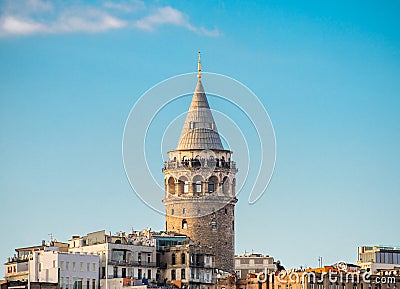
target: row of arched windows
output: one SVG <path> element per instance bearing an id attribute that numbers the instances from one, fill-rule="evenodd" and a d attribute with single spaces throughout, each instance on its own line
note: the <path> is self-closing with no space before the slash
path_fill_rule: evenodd
<path id="1" fill-rule="evenodd" d="M 200 194 L 204 191 L 210 193 L 215 193 L 218 189 L 222 189 L 222 193 L 227 194 L 232 190 L 233 192 L 235 191 L 236 179 L 233 180 L 232 185 L 228 177 L 226 177 L 223 179 L 221 187 L 219 188 L 218 178 L 215 176 L 210 177 L 207 182 L 207 185 L 203 185 L 202 179 L 199 175 L 193 178 L 192 184 L 186 177 L 180 177 L 176 185 L 175 180 L 172 176 L 166 182 L 166 190 L 170 194 L 176 194 L 174 193 L 182 194 L 186 194 L 190 192 L 190 188 L 191 184 L 193 193 Z"/>
<path id="2" fill-rule="evenodd" d="M 171 256 L 172 261 L 171 259 L 171 261 L 172 265 L 176 265 L 177 263 L 177 257 L 175 253 L 174 252 Z M 187 254 L 183 253 L 179 256 L 181 256 L 180 263 L 181 264 L 186 264 L 186 255 Z"/>

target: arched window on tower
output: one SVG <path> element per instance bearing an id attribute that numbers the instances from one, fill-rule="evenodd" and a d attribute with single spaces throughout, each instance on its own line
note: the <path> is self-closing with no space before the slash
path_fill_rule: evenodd
<path id="1" fill-rule="evenodd" d="M 201 193 L 202 189 L 201 191 L 202 188 L 201 183 L 201 181 L 197 181 L 196 184 L 196 191 L 197 193 Z"/>
<path id="2" fill-rule="evenodd" d="M 195 195 L 200 195 L 202 192 L 202 185 L 203 177 L 199 175 L 195 175 L 197 176 L 194 176 L 192 180 L 193 182 L 193 191 L 197 194 Z"/>
<path id="3" fill-rule="evenodd" d="M 213 193 L 215 190 L 215 186 L 214 182 L 210 180 L 208 184 L 208 191 L 209 193 Z"/>
<path id="4" fill-rule="evenodd" d="M 228 195 L 229 195 L 230 182 L 228 177 L 225 177 L 223 180 L 222 188 L 223 194 Z"/>
<path id="5" fill-rule="evenodd" d="M 171 194 L 175 194 L 175 181 L 173 177 L 170 177 L 168 180 L 168 193 Z"/>
<path id="6" fill-rule="evenodd" d="M 189 182 L 187 178 L 184 176 L 180 176 L 178 182 L 178 195 L 188 193 Z"/>
<path id="7" fill-rule="evenodd" d="M 208 181 L 208 191 L 209 193 L 213 193 L 217 190 L 217 186 L 218 180 L 216 176 L 211 176 Z"/>
<path id="8" fill-rule="evenodd" d="M 185 181 L 184 184 L 184 193 L 188 193 L 189 191 L 189 181 Z"/>
<path id="9" fill-rule="evenodd" d="M 187 229 L 188 226 L 187 223 L 186 219 L 183 219 L 182 222 L 182 229 Z"/>

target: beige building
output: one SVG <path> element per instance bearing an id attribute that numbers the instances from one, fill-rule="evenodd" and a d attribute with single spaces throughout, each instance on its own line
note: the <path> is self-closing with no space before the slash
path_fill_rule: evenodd
<path id="1" fill-rule="evenodd" d="M 235 271 L 237 278 L 242 279 L 246 279 L 248 274 L 255 273 L 261 273 L 259 272 L 270 273 L 276 271 L 276 266 L 274 263 L 274 258 L 270 256 L 266 255 L 253 253 L 249 254 L 245 254 L 241 255 L 235 255 Z"/>
<path id="2" fill-rule="evenodd" d="M 205 247 L 193 244 L 193 242 L 188 239 L 180 245 L 165 247 L 161 252 L 160 267 L 162 271 L 163 284 L 168 285 L 173 284 L 179 288 L 200 289 L 210 289 L 214 287 L 215 282 L 214 261 L 214 257 L 211 252 L 210 248 Z"/>
<path id="3" fill-rule="evenodd" d="M 266 275 L 254 274 L 249 274 L 246 279 L 236 279 L 234 275 L 217 283 L 217 289 L 398 289 L 400 282 L 400 270 L 385 270 L 373 275 L 365 275 L 365 271 L 360 270 L 354 271 L 342 271 L 333 266 L 326 266 L 322 268 L 316 268 L 304 270 L 294 270 L 282 271 Z"/>
<path id="4" fill-rule="evenodd" d="M 400 247 L 378 246 L 359 246 L 358 249 L 358 259 L 357 263 L 362 269 L 369 270 L 374 274 L 380 270 L 388 270 L 393 269 L 396 267 L 400 267 Z"/>
<path id="5" fill-rule="evenodd" d="M 237 201 L 235 194 L 236 175 L 237 171 L 236 164 L 232 160 L 232 151 L 224 149 L 201 81 L 201 67 L 199 61 L 199 69 L 198 80 L 182 131 L 176 149 L 168 152 L 169 159 L 165 163 L 163 168 L 165 187 L 165 196 L 163 200 L 166 210 L 166 231 L 172 231 L 186 235 L 198 245 L 210 247 L 215 259 L 216 268 L 230 272 L 234 272 L 234 252 L 235 242 L 234 225 L 235 205 Z"/>

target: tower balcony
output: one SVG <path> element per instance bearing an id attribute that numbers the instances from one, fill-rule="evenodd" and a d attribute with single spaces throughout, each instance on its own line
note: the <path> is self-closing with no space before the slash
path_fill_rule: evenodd
<path id="1" fill-rule="evenodd" d="M 197 170 L 201 168 L 210 168 L 216 170 L 221 169 L 225 169 L 237 171 L 236 162 L 232 161 L 228 161 L 216 159 L 199 159 L 193 158 L 195 159 L 188 159 L 180 161 L 176 160 L 171 160 L 164 162 L 164 166 L 163 171 L 166 170 L 184 169 L 189 170 Z"/>

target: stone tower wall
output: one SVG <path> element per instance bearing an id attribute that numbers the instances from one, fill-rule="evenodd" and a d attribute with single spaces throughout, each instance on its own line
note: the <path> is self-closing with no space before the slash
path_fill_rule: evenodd
<path id="1" fill-rule="evenodd" d="M 174 216 L 167 213 L 166 220 L 166 227 L 167 231 L 172 231 L 187 235 L 189 237 L 198 245 L 211 247 L 212 252 L 215 256 L 215 267 L 230 272 L 234 272 L 234 250 L 235 246 L 234 221 L 234 202 L 231 202 L 213 213 L 208 215 L 198 217 L 186 218 L 183 216 Z M 176 211 L 190 210 L 191 206 L 190 200 L 188 203 L 170 204 L 166 206 L 167 212 Z M 182 223 L 183 223 L 185 219 L 187 228 L 182 228 Z M 213 222 L 215 222 L 216 227 L 213 227 Z"/>

